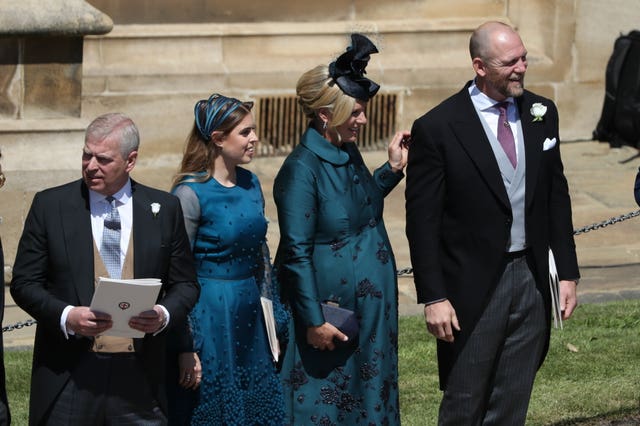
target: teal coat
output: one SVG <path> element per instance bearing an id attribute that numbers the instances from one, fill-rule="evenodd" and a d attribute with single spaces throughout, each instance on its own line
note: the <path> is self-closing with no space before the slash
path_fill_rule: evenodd
<path id="1" fill-rule="evenodd" d="M 399 422 L 397 394 L 397 283 L 395 262 L 383 221 L 384 197 L 403 179 L 403 174 L 393 172 L 387 162 L 371 175 L 354 143 L 346 143 L 340 148 L 331 144 L 312 128 L 304 133 L 301 142 L 285 161 L 275 180 L 274 196 L 278 211 L 280 238 L 275 264 L 284 296 L 292 310 L 296 331 L 290 334 L 295 340 L 287 350 L 282 370 L 282 376 L 291 424 L 312 424 L 322 419 L 344 424 L 357 424 L 361 421 L 395 424 Z M 306 327 L 322 325 L 325 321 L 319 304 L 327 300 L 335 301 L 342 307 L 355 311 L 361 328 L 358 342 L 331 352 L 314 350 L 306 343 Z M 335 398 L 351 402 L 347 404 L 334 404 Z"/>

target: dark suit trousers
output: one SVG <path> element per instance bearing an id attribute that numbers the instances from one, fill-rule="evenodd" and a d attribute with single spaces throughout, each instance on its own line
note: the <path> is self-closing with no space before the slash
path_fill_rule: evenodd
<path id="1" fill-rule="evenodd" d="M 153 396 L 141 362 L 133 353 L 104 354 L 88 352 L 71 374 L 71 378 L 56 400 L 45 421 L 47 425 L 131 425 L 158 426 L 167 424 L 166 415 L 162 412 Z"/>
<path id="2" fill-rule="evenodd" d="M 450 373 L 444 392 L 439 414 L 439 425 L 524 425 L 534 380 L 545 344 L 547 324 L 543 299 L 538 290 L 526 260 L 524 256 L 509 261 L 492 297 Z"/>

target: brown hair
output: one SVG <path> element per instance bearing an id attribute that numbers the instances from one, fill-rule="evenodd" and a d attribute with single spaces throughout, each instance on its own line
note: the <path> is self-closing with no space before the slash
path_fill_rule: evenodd
<path id="1" fill-rule="evenodd" d="M 206 141 L 195 122 L 192 128 L 186 139 L 183 151 L 183 155 L 179 169 L 172 182 L 172 189 L 184 182 L 203 182 L 209 179 L 213 174 L 213 169 L 214 159 L 219 155 L 217 146 L 212 139 Z M 250 113 L 253 106 L 253 102 L 240 102 L 238 107 L 229 113 L 227 117 L 211 132 L 220 132 L 219 137 L 224 138 Z M 196 104 L 195 114 L 199 114 L 202 109 L 207 109 L 207 104 L 200 101 Z"/>

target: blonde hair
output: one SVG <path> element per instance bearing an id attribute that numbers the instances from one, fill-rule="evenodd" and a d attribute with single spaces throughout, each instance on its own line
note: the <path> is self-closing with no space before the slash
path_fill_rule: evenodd
<path id="1" fill-rule="evenodd" d="M 329 109 L 332 113 L 331 127 L 336 127 L 346 122 L 352 114 L 356 100 L 342 91 L 329 75 L 328 65 L 319 65 L 306 72 L 299 78 L 296 89 L 299 104 L 306 117 L 311 121 L 316 120 L 318 111 L 323 108 Z"/>

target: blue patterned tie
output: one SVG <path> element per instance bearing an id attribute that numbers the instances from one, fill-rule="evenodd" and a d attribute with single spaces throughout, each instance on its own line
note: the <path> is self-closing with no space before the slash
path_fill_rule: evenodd
<path id="1" fill-rule="evenodd" d="M 106 200 L 111 206 L 111 210 L 104 220 L 104 224 L 102 241 L 100 253 L 110 277 L 116 279 L 121 279 L 120 240 L 120 234 L 121 230 L 120 217 L 116 206 L 115 199 L 111 196 L 107 196 Z"/>

